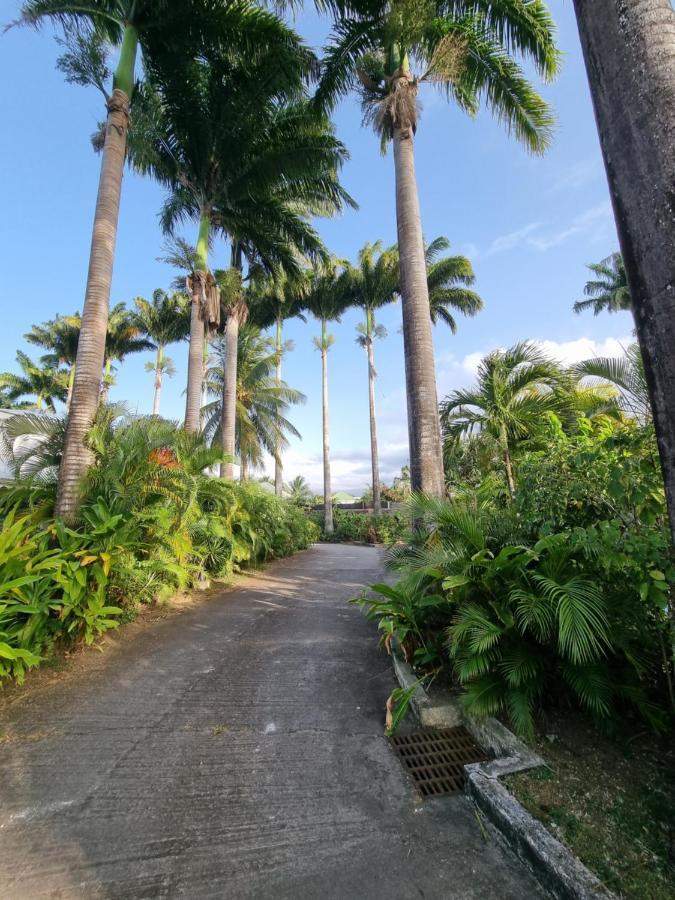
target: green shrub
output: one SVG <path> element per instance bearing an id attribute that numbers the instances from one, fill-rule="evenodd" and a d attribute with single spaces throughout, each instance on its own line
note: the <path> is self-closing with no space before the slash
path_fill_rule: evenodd
<path id="1" fill-rule="evenodd" d="M 483 715 L 505 713 L 518 733 L 531 736 L 537 710 L 550 705 L 576 704 L 601 722 L 634 708 L 657 729 L 664 723 L 668 701 L 666 678 L 669 662 L 668 594 L 675 579 L 675 568 L 669 560 L 667 535 L 656 516 L 652 524 L 613 518 L 547 535 L 536 541 L 522 539 L 528 525 L 520 522 L 517 513 L 491 509 L 476 511 L 456 502 L 413 497 L 412 512 L 423 526 L 408 546 L 390 551 L 391 565 L 401 578 L 393 588 L 375 584 L 375 595 L 358 600 L 378 622 L 386 645 L 393 635 L 416 667 L 429 670 L 439 665 L 439 637 L 446 640 L 445 658 L 456 680 L 464 689 L 464 701 L 472 713 Z M 638 484 L 636 488 L 650 505 L 659 502 L 658 494 L 647 494 Z M 512 540 L 520 531 L 521 541 Z"/>
<path id="2" fill-rule="evenodd" d="M 46 469 L 41 468 L 39 446 L 30 468 L 45 477 L 0 488 L 0 514 L 4 524 L 0 537 L 0 675 L 22 679 L 27 669 L 49 653 L 56 642 L 92 641 L 100 634 L 132 616 L 139 604 L 163 599 L 207 577 L 224 577 L 246 565 L 253 565 L 303 549 L 318 538 L 319 530 L 298 507 L 251 484 L 241 485 L 207 477 L 203 472 L 222 455 L 170 423 L 155 419 L 129 419 L 110 408 L 102 413 L 89 438 L 96 459 L 85 483 L 85 500 L 78 525 L 70 529 L 52 518 L 54 483 L 44 472 L 53 474 L 54 449 L 50 445 Z"/>
<path id="3" fill-rule="evenodd" d="M 358 542 L 362 543 L 371 542 L 373 537 L 377 543 L 390 544 L 403 539 L 409 534 L 409 516 L 404 512 L 398 511 L 377 516 L 364 512 L 354 512 L 334 508 L 333 517 L 334 531 L 328 534 L 323 531 L 323 512 L 319 511 L 311 514 L 311 519 L 321 530 L 321 540 L 332 542 Z"/>

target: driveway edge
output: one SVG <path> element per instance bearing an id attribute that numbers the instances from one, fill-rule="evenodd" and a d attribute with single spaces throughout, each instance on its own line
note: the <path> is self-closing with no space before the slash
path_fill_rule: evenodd
<path id="1" fill-rule="evenodd" d="M 479 719 L 466 713 L 458 697 L 439 702 L 433 700 L 419 683 L 409 664 L 394 651 L 392 657 L 395 674 L 402 688 L 409 689 L 416 686 L 410 703 L 421 726 L 447 728 L 463 725 L 480 746 L 494 754 L 494 758 L 484 763 L 473 763 L 466 766 L 466 792 L 478 809 L 498 831 L 511 849 L 531 870 L 544 889 L 559 900 L 609 900 L 614 897 L 582 863 L 536 819 L 527 811 L 499 781 L 501 776 L 545 765 L 544 760 L 532 751 L 496 719 L 489 717 Z"/>

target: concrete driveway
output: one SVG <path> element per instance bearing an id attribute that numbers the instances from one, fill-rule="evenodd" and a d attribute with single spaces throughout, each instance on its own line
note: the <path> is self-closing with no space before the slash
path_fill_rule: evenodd
<path id="1" fill-rule="evenodd" d="M 382 735 L 384 703 L 394 684 L 389 663 L 376 646 L 374 629 L 347 599 L 383 575 L 380 551 L 367 547 L 322 545 L 275 564 L 242 587 L 135 634 L 91 674 L 68 679 L 10 706 L 0 721 L 0 897 L 5 898 L 370 898 L 531 898 L 543 896 L 527 871 L 492 838 L 484 839 L 471 804 L 461 795 L 420 803 Z"/>

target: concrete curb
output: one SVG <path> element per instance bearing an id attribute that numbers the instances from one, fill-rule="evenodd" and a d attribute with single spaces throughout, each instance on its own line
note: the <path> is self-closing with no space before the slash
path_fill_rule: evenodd
<path id="1" fill-rule="evenodd" d="M 477 807 L 497 830 L 520 859 L 526 863 L 542 886 L 559 900 L 609 900 L 614 897 L 584 865 L 536 819 L 528 813 L 498 780 L 501 776 L 545 765 L 544 760 L 532 751 L 500 722 L 490 717 L 479 719 L 467 714 L 458 698 L 449 698 L 441 702 L 432 700 L 422 686 L 417 684 L 411 700 L 411 705 L 420 724 L 429 727 L 448 728 L 463 725 L 481 746 L 495 755 L 490 761 L 465 766 L 467 778 L 466 791 Z M 402 688 L 411 689 L 418 680 L 411 668 L 395 651 L 392 656 L 395 673 Z"/>

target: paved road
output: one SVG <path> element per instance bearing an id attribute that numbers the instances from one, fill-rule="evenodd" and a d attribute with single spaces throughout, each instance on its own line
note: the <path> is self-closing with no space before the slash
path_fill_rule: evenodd
<path id="1" fill-rule="evenodd" d="M 343 602 L 381 574 L 380 552 L 368 547 L 319 546 L 275 564 L 245 587 L 135 634 L 93 674 L 66 681 L 12 707 L 0 723 L 0 734 L 15 736 L 0 743 L 0 898 L 29 898 L 375 898 L 529 898 L 541 895 L 526 871 L 491 839 L 484 840 L 471 806 L 463 796 L 419 802 L 382 736 L 383 703 L 394 684 L 386 658 L 376 649 L 373 630 L 357 609 Z"/>

